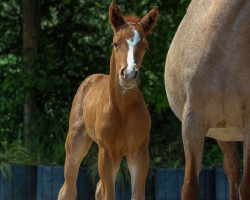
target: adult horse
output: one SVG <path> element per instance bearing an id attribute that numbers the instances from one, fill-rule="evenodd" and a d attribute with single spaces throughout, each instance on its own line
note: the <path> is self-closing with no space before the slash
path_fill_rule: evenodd
<path id="1" fill-rule="evenodd" d="M 165 72 L 165 83 L 168 100 L 173 111 L 182 122 L 182 135 L 185 153 L 186 166 L 185 169 L 185 178 L 182 190 L 182 199 L 198 199 L 200 189 L 198 181 L 199 173 L 201 168 L 204 137 L 210 137 L 216 139 L 224 154 L 224 168 L 229 181 L 230 191 L 230 200 L 238 199 L 239 160 L 237 156 L 236 141 L 244 141 L 244 167 L 243 178 L 239 188 L 239 193 L 242 200 L 250 200 L 250 88 L 250 0 L 193 0 L 190 5 L 185 16 L 180 25 L 173 40 L 167 56 Z"/>
<path id="2" fill-rule="evenodd" d="M 110 60 L 110 75 L 96 74 L 89 76 L 80 86 L 76 94 L 72 105 L 69 123 L 69 130 L 65 144 L 66 154 L 65 166 L 64 171 L 65 181 L 59 193 L 58 199 L 63 200 L 69 200 L 76 199 L 77 194 L 76 187 L 76 181 L 81 161 L 86 155 L 93 141 L 97 143 L 99 147 L 98 158 L 98 165 L 100 178 L 95 195 L 96 199 L 111 200 L 115 200 L 115 181 L 121 160 L 124 154 L 126 156 L 131 176 L 132 195 L 132 199 L 137 200 L 145 199 L 145 183 L 147 175 L 149 163 L 148 145 L 151 122 L 150 116 L 142 95 L 137 85 L 137 80 L 139 75 L 139 71 L 145 52 L 148 47 L 146 36 L 151 30 L 156 22 L 158 14 L 158 8 L 154 7 L 150 12 L 139 21 L 137 17 L 133 15 L 123 18 L 115 1 L 112 1 L 109 10 L 109 20 L 114 32 L 112 54 Z"/>

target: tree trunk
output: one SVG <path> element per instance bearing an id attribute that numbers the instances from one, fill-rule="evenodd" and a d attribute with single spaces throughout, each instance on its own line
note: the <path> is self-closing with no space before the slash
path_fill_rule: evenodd
<path id="1" fill-rule="evenodd" d="M 23 51 L 24 69 L 24 73 L 27 74 L 34 67 L 32 61 L 36 53 L 36 51 L 40 29 L 40 0 L 22 0 L 23 18 Z M 32 96 L 25 102 L 24 109 L 24 123 L 25 141 L 25 145 L 28 150 L 31 151 L 31 136 L 33 132 L 34 128 L 32 125 L 32 121 L 34 120 L 34 115 L 36 111 L 36 106 L 34 98 Z"/>

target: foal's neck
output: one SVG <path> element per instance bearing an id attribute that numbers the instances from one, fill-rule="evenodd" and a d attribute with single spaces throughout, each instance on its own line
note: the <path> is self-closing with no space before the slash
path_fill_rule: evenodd
<path id="1" fill-rule="evenodd" d="M 118 108 L 121 108 L 126 111 L 129 106 L 138 102 L 139 100 L 139 89 L 138 87 L 131 89 L 125 90 L 124 87 L 123 89 L 119 83 L 119 77 L 116 66 L 115 61 L 115 54 L 113 51 L 110 60 L 110 72 L 109 89 L 109 93 L 110 103 L 114 106 Z"/>

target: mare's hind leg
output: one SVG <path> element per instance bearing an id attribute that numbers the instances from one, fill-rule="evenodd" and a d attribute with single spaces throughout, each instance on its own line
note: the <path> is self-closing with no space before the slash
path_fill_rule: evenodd
<path id="1" fill-rule="evenodd" d="M 202 159 L 203 147 L 205 135 L 208 129 L 205 126 L 201 120 L 201 117 L 198 116 L 196 112 L 191 109 L 187 104 L 184 108 L 184 111 L 182 121 L 182 135 L 185 153 L 185 175 L 184 182 L 181 195 L 183 200 L 197 200 L 199 196 L 200 189 L 199 182 L 199 174 L 201 169 Z"/>
<path id="2" fill-rule="evenodd" d="M 61 200 L 75 200 L 77 195 L 76 184 L 76 182 L 80 165 L 82 159 L 86 156 L 89 149 L 92 143 L 92 141 L 89 137 L 86 132 L 83 124 L 82 123 L 81 127 L 75 128 L 75 127 L 70 128 L 66 141 L 65 147 L 66 151 L 66 155 L 64 171 L 65 182 L 61 189 L 59 193 L 58 199 Z"/>
<path id="3" fill-rule="evenodd" d="M 240 199 L 243 200 L 249 200 L 250 198 L 250 162 L 250 122 L 248 128 L 245 129 L 244 136 L 244 168 L 242 180 L 241 182 L 239 191 L 240 195 Z"/>
<path id="4" fill-rule="evenodd" d="M 227 176 L 229 182 L 230 196 L 230 200 L 237 200 L 238 198 L 238 184 L 240 172 L 240 165 L 238 156 L 237 151 L 237 142 L 231 142 L 217 141 L 224 154 L 224 158 L 223 163 L 225 172 Z"/>

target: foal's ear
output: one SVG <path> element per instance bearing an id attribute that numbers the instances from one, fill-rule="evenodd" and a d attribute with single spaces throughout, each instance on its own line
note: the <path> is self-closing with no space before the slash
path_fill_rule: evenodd
<path id="1" fill-rule="evenodd" d="M 141 24 L 144 30 L 145 34 L 147 34 L 151 32 L 151 30 L 154 26 L 157 20 L 158 14 L 158 7 L 156 6 L 154 6 L 152 10 L 146 15 L 141 19 L 139 23 Z"/>
<path id="2" fill-rule="evenodd" d="M 116 0 L 113 0 L 110 6 L 109 7 L 109 21 L 112 26 L 115 32 L 118 28 L 118 27 L 124 24 L 125 24 L 125 22 L 122 16 L 119 8 L 115 1 Z"/>

